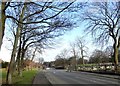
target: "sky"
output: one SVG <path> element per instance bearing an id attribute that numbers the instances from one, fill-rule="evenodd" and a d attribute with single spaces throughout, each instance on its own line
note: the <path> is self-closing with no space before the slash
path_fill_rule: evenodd
<path id="1" fill-rule="evenodd" d="M 55 56 L 61 52 L 62 50 L 66 48 L 66 49 L 70 48 L 70 43 L 73 42 L 75 42 L 73 41 L 77 38 L 75 37 L 80 37 L 85 36 L 85 37 L 87 44 L 88 49 L 89 47 L 88 54 L 91 54 L 93 50 L 97 48 L 98 49 L 100 49 L 100 46 L 95 46 L 97 45 L 93 44 L 92 40 L 93 40 L 91 36 L 90 35 L 86 35 L 86 33 L 84 33 L 85 25 L 81 23 L 80 22 L 79 27 L 72 28 L 74 29 L 72 30 L 67 32 L 62 36 L 59 38 L 59 42 L 61 42 L 55 47 L 53 48 L 55 49 L 46 49 L 42 54 L 36 53 L 36 57 L 35 60 L 38 60 L 39 57 L 43 57 L 44 59 L 44 61 L 53 61 L 55 60 Z M 3 37 L 3 42 L 0 53 L 0 59 L 5 60 L 3 61 L 7 61 L 9 62 L 10 60 L 12 48 L 12 46 L 10 40 L 9 42 L 7 38 L 11 36 L 10 33 L 9 29 L 6 29 L 5 32 L 4 39 Z M 6 28 L 10 26 L 8 25 L 6 25 Z"/>
<path id="2" fill-rule="evenodd" d="M 64 36 L 60 37 L 62 38 L 61 42 L 58 46 L 58 47 L 54 49 L 49 49 L 45 51 L 47 52 L 43 53 L 43 58 L 44 56 L 45 61 L 51 61 L 55 60 L 55 56 L 61 52 L 62 50 L 66 49 L 70 49 L 70 44 L 72 41 L 73 43 L 77 36 L 78 37 L 79 36 L 80 38 L 83 34 L 84 35 L 81 30 L 81 28 L 78 28 L 76 29 L 71 30 L 73 31 L 67 32 Z M 93 44 L 92 46 L 89 42 L 88 46 L 91 50 L 95 49 L 95 45 L 93 49 Z"/>
<path id="3" fill-rule="evenodd" d="M 62 50 L 66 48 L 66 49 L 70 48 L 70 42 L 74 42 L 75 39 L 77 39 L 75 38 L 79 36 L 80 37 L 86 34 L 83 32 L 84 25 L 82 26 L 81 24 L 81 27 L 74 28 L 73 30 L 67 32 L 62 36 L 58 39 L 60 39 L 59 42 L 60 42 L 56 47 L 52 46 L 55 48 L 50 49 L 46 49 L 42 54 L 36 53 L 36 57 L 35 60 L 38 60 L 39 57 L 43 57 L 44 59 L 44 61 L 53 61 L 55 60 L 55 56 L 61 52 Z M 5 30 L 5 35 L 3 39 L 3 42 L 2 47 L 0 53 L 0 59 L 5 60 L 3 61 L 8 61 L 8 62 L 10 61 L 11 53 L 12 48 L 11 41 L 8 41 L 7 37 L 9 36 L 8 33 L 10 33 L 9 30 Z M 92 39 L 92 38 L 88 36 L 90 36 L 89 34 L 86 38 L 88 39 L 89 37 L 89 40 L 86 40 L 90 43 L 88 43 L 88 46 L 91 52 L 92 51 L 96 48 L 94 45 L 91 45 L 92 42 L 90 42 Z"/>

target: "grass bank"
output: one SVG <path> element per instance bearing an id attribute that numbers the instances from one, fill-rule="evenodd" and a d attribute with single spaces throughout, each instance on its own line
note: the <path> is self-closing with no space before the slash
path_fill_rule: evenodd
<path id="1" fill-rule="evenodd" d="M 0 84 L 5 83 L 6 77 L 7 72 L 6 69 L 2 68 L 4 69 L 0 69 Z"/>
<path id="2" fill-rule="evenodd" d="M 22 72 L 22 76 L 21 77 L 19 76 L 14 76 L 12 80 L 13 84 L 32 84 L 32 79 L 33 81 L 34 77 L 38 72 L 38 70 L 34 69 L 35 70 L 24 71 Z M 2 73 L 2 83 L 5 83 L 6 77 L 6 71 L 4 70 L 3 69 L 1 75 Z"/>

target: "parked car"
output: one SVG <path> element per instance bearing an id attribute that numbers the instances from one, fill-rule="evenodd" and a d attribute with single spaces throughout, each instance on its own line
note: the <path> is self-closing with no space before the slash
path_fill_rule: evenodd
<path id="1" fill-rule="evenodd" d="M 47 67 L 46 70 L 49 70 L 51 68 Z"/>
<path id="2" fill-rule="evenodd" d="M 64 66 L 56 66 L 55 69 L 64 69 Z"/>

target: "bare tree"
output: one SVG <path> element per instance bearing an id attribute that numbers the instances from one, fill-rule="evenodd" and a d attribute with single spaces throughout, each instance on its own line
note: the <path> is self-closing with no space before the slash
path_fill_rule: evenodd
<path id="1" fill-rule="evenodd" d="M 83 20 L 87 21 L 87 24 L 88 28 L 87 26 L 86 30 L 91 32 L 93 36 L 96 36 L 96 38 L 95 38 L 97 42 L 104 44 L 104 43 L 108 43 L 110 38 L 112 39 L 114 43 L 113 44 L 114 54 L 113 54 L 115 66 L 115 70 L 117 71 L 118 59 L 118 51 L 120 47 L 120 23 L 119 25 L 120 17 L 120 2 L 98 2 L 94 3 L 90 3 L 90 5 L 85 9 L 83 14 L 85 14 L 82 17 Z"/>
<path id="2" fill-rule="evenodd" d="M 18 27 L 16 33 L 16 34 L 15 38 L 12 52 L 11 57 L 10 63 L 8 69 L 7 73 L 6 82 L 7 84 L 11 84 L 12 82 L 11 81 L 13 72 L 14 68 L 13 70 L 14 67 L 15 59 L 17 48 L 19 38 L 21 33 L 21 29 L 20 28 L 22 27 L 20 23 L 19 22 Z M 19 21 L 22 22 L 22 19 L 24 15 L 25 7 L 26 9 L 26 3 L 23 7 L 22 11 L 19 18 Z"/>
<path id="3" fill-rule="evenodd" d="M 77 69 L 77 53 L 78 53 L 76 49 L 76 44 L 74 43 L 70 43 L 71 49 L 73 51 L 70 51 L 74 54 L 73 55 L 71 59 L 71 65 L 73 65 L 73 67 L 76 71 Z"/>
<path id="4" fill-rule="evenodd" d="M 57 55 L 55 61 L 55 65 L 58 66 L 63 66 L 64 68 L 68 65 L 67 56 L 68 52 L 67 49 L 63 49 L 60 53 L 60 54 Z"/>
<path id="5" fill-rule="evenodd" d="M 6 80 L 7 83 L 11 83 L 9 77 L 13 76 L 12 75 L 13 70 L 15 61 L 15 57 L 16 58 L 18 62 L 18 65 L 21 64 L 25 54 L 25 51 L 30 47 L 36 46 L 44 47 L 43 45 L 49 45 L 46 42 L 52 43 L 50 42 L 54 40 L 50 40 L 57 37 L 58 37 L 62 35 L 67 31 L 70 30 L 74 23 L 73 24 L 67 21 L 71 18 L 67 17 L 65 17 L 65 13 L 68 13 L 69 10 L 70 12 L 70 8 L 67 12 L 67 9 L 74 3 L 74 1 L 72 2 L 62 2 L 58 3 L 54 2 L 3 2 L 1 6 L 2 6 L 2 28 L 0 32 L 0 48 L 1 46 L 4 33 L 5 25 L 5 20 L 9 18 L 13 22 L 16 24 L 16 29 L 14 34 L 15 38 L 14 42 L 13 49 L 12 53 L 9 67 Z M 16 52 L 17 54 L 17 59 L 16 57 Z M 9 21 L 7 22 L 12 22 L 10 21 Z M 27 38 L 26 36 L 27 34 Z"/>
<path id="6" fill-rule="evenodd" d="M 74 43 L 70 43 L 71 48 L 71 52 L 72 52 L 74 57 L 76 57 L 77 52 L 76 48 L 76 44 Z"/>
<path id="7" fill-rule="evenodd" d="M 64 67 L 64 58 L 60 56 L 62 55 L 57 55 L 55 59 L 55 66 L 56 68 L 63 67 Z"/>
<path id="8" fill-rule="evenodd" d="M 31 60 L 32 62 L 35 57 L 36 52 L 37 50 L 37 46 L 33 52 Z"/>
<path id="9" fill-rule="evenodd" d="M 107 57 L 106 53 L 100 50 L 95 49 L 97 50 L 93 51 L 93 53 L 90 58 L 89 61 L 91 63 L 98 63 L 96 64 L 104 63 L 108 63 L 109 61 L 109 57 Z"/>
<path id="10" fill-rule="evenodd" d="M 113 52 L 113 47 L 112 46 L 108 46 L 104 51 L 109 59 L 111 60 L 109 61 L 114 63 Z"/>
<path id="11" fill-rule="evenodd" d="M 63 49 L 60 54 L 63 58 L 67 58 L 68 50 L 67 49 Z"/>
<path id="12" fill-rule="evenodd" d="M 82 38 L 78 37 L 76 40 L 76 45 L 79 49 L 81 58 L 82 58 L 82 64 L 84 64 L 84 57 L 86 57 L 85 54 L 87 54 L 86 49 L 88 49 L 85 44 L 85 40 Z"/>

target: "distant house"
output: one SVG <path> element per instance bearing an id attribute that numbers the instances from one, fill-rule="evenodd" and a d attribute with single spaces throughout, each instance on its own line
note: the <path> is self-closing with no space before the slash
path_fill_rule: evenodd
<path id="1" fill-rule="evenodd" d="M 35 68 L 39 68 L 41 65 L 39 63 L 35 63 L 35 62 L 28 59 L 27 59 L 25 60 L 24 60 L 23 64 L 24 68 L 29 70 L 30 69 Z"/>

